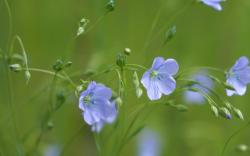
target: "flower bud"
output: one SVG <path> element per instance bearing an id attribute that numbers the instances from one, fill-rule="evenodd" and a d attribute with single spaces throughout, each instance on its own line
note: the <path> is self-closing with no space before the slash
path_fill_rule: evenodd
<path id="1" fill-rule="evenodd" d="M 212 105 L 211 108 L 212 111 L 215 116 L 218 117 L 219 116 L 219 112 L 216 106 Z"/>
<path id="2" fill-rule="evenodd" d="M 64 63 L 61 59 L 57 59 L 59 60 L 56 60 L 55 64 L 53 66 L 53 70 L 56 72 L 58 72 L 62 70 L 63 68 Z"/>
<path id="3" fill-rule="evenodd" d="M 118 107 L 122 106 L 123 102 L 121 98 L 122 97 L 117 97 L 119 98 L 115 98 L 117 99 L 115 100 Z"/>
<path id="4" fill-rule="evenodd" d="M 28 83 L 31 77 L 31 75 L 29 71 L 27 70 L 26 69 L 25 74 L 26 82 Z"/>
<path id="5" fill-rule="evenodd" d="M 107 4 L 106 6 L 107 10 L 111 12 L 112 10 L 113 12 L 115 8 L 115 4 L 114 0 L 110 0 Z"/>
<path id="6" fill-rule="evenodd" d="M 242 113 L 239 109 L 235 108 L 233 108 L 233 111 L 238 118 L 242 120 L 244 120 L 244 117 Z"/>
<path id="7" fill-rule="evenodd" d="M 123 54 L 119 53 L 117 56 L 116 60 L 116 64 L 120 67 L 123 68 L 125 66 L 126 62 L 126 56 Z"/>
<path id="8" fill-rule="evenodd" d="M 125 54 L 129 56 L 131 53 L 131 49 L 129 48 L 125 48 L 124 51 Z"/>
<path id="9" fill-rule="evenodd" d="M 232 119 L 232 116 L 230 112 L 226 107 L 222 107 L 221 109 L 220 107 L 220 115 L 225 118 L 228 119 Z"/>
<path id="10" fill-rule="evenodd" d="M 139 99 L 142 95 L 143 93 L 143 90 L 139 87 L 137 88 L 136 89 L 136 95 Z"/>
<path id="11" fill-rule="evenodd" d="M 188 107 L 184 105 L 178 104 L 179 105 L 175 105 L 175 107 L 178 111 L 183 112 L 184 112 L 188 111 Z"/>
<path id="12" fill-rule="evenodd" d="M 10 70 L 16 72 L 20 72 L 22 69 L 21 65 L 19 64 L 11 64 L 13 65 L 9 65 Z"/>
<path id="13" fill-rule="evenodd" d="M 54 126 L 53 122 L 52 121 L 48 121 L 47 126 L 48 130 L 52 130 Z"/>
<path id="14" fill-rule="evenodd" d="M 244 144 L 241 144 L 237 146 L 236 149 L 237 151 L 241 152 L 245 152 L 249 150 L 249 147 L 248 146 Z"/>

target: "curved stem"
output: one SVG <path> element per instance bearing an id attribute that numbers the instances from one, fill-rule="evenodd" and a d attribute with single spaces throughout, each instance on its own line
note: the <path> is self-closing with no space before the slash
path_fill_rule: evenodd
<path id="1" fill-rule="evenodd" d="M 248 121 L 248 123 L 242 127 L 240 128 L 231 135 L 227 140 L 224 145 L 223 149 L 221 153 L 221 156 L 224 156 L 224 154 L 228 145 L 233 138 L 234 137 L 239 134 L 239 133 L 250 125 L 250 121 Z"/>
<path id="2" fill-rule="evenodd" d="M 48 70 L 36 68 L 29 68 L 29 71 L 31 71 L 43 73 L 54 76 L 56 76 L 64 80 L 69 80 L 67 78 L 60 74 L 58 74 L 55 72 L 50 71 Z"/>
<path id="3" fill-rule="evenodd" d="M 135 64 L 126 64 L 126 66 L 130 66 L 138 68 L 145 70 L 147 70 L 147 68 L 141 65 Z"/>

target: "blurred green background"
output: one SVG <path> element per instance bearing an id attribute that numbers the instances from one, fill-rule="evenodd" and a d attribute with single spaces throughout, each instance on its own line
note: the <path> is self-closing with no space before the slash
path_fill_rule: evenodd
<path id="1" fill-rule="evenodd" d="M 223 11 L 219 12 L 199 3 L 194 3 L 183 11 L 186 6 L 190 4 L 192 0 L 157 0 L 153 1 L 145 0 L 117 0 L 115 4 L 115 10 L 105 15 L 107 0 L 13 0 L 9 0 L 13 20 L 13 34 L 18 34 L 22 39 L 28 55 L 29 66 L 39 68 L 51 70 L 54 63 L 59 58 L 73 62 L 72 67 L 66 72 L 70 74 L 79 71 L 83 72 L 89 69 L 100 69 L 111 64 L 115 63 L 116 54 L 128 46 L 132 51 L 129 62 L 150 66 L 154 57 L 159 56 L 177 58 L 181 70 L 198 66 L 211 66 L 226 69 L 232 66 L 237 58 L 243 55 L 250 57 L 250 1 L 244 0 L 229 0 L 223 3 Z M 160 107 L 150 115 L 147 121 L 148 125 L 157 131 L 161 137 L 163 144 L 163 155 L 170 156 L 215 156 L 219 155 L 227 139 L 237 130 L 248 122 L 250 113 L 249 107 L 250 91 L 243 97 L 233 97 L 229 100 L 243 111 L 246 121 L 235 119 L 229 121 L 221 118 L 215 118 L 211 113 L 208 105 L 199 106 L 195 105 L 190 106 L 188 112 L 182 113 L 168 107 Z M 52 77 L 44 74 L 32 72 L 32 78 L 27 86 L 23 73 L 11 73 L 12 97 L 15 117 L 17 121 L 17 131 L 20 136 L 31 134 L 25 148 L 30 146 L 39 133 L 37 129 L 31 132 L 32 128 L 37 125 L 38 120 L 48 107 L 50 92 L 45 88 L 51 85 Z M 71 93 L 62 108 L 55 113 L 52 118 L 55 127 L 42 137 L 42 143 L 39 147 L 42 151 L 47 145 L 54 144 L 62 147 L 77 133 L 65 151 L 63 155 L 86 156 L 97 155 L 92 133 L 87 125 L 78 133 L 80 127 L 85 124 L 78 109 L 78 100 Z M 11 111 L 8 102 L 10 95 L 7 88 L 7 80 L 5 68 L 1 62 L 0 71 L 0 155 L 16 155 L 15 147 L 15 131 L 10 118 Z M 235 147 L 240 144 L 250 145 L 250 125 L 234 138 L 230 142 L 225 155 L 229 156 L 242 155 L 250 155 L 249 151 L 242 153 L 236 152 Z M 9 28 L 7 11 L 3 0 L 0 0 L 0 48 L 5 52 L 8 39 Z M 163 25 L 166 29 L 176 24 L 177 33 L 170 42 L 163 46 L 164 34 L 156 35 Z M 82 17 L 91 20 L 86 29 L 92 27 L 88 33 L 75 38 L 78 27 L 78 23 Z M 103 83 L 117 90 L 117 84 L 112 74 L 101 76 L 94 79 Z M 148 98 L 144 95 L 143 99 L 136 100 L 133 90 L 128 90 L 129 97 L 124 105 L 131 105 L 131 108 Z M 136 141 L 135 139 L 122 150 L 122 155 L 136 155 Z M 150 35 L 152 25 L 160 8 L 162 8 L 158 21 Z M 143 48 L 148 39 L 154 38 L 147 48 Z M 85 77 L 76 77 L 74 82 L 78 82 Z M 17 45 L 14 52 L 20 51 Z M 58 91 L 62 88 L 59 83 Z"/>

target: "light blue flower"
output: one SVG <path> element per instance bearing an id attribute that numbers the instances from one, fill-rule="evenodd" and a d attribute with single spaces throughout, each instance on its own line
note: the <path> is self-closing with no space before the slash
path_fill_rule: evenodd
<path id="1" fill-rule="evenodd" d="M 247 57 L 243 56 L 239 58 L 234 65 L 227 73 L 227 84 L 231 85 L 236 90 L 232 90 L 226 89 L 226 92 L 229 97 L 230 96 L 235 95 L 233 94 L 239 95 L 241 96 L 245 94 L 247 89 L 247 86 L 250 82 L 250 70 L 249 61 Z"/>
<path id="2" fill-rule="evenodd" d="M 191 78 L 191 79 L 199 83 L 200 84 L 195 84 L 190 87 L 193 88 L 194 88 L 206 93 L 209 93 L 209 89 L 212 89 L 214 84 L 212 80 L 204 74 L 200 73 Z M 185 91 L 184 94 L 185 101 L 192 104 L 203 104 L 205 101 L 205 99 L 201 93 L 192 91 Z"/>
<path id="3" fill-rule="evenodd" d="M 220 4 L 222 1 L 226 1 L 224 0 L 201 0 L 203 3 L 213 8 L 218 11 L 221 11 L 222 9 L 222 8 Z"/>
<path id="4" fill-rule="evenodd" d="M 85 121 L 87 124 L 92 126 L 92 130 L 96 132 L 100 132 L 102 128 L 105 123 L 113 123 L 116 118 L 117 114 L 116 106 L 115 102 L 111 102 L 112 92 L 113 91 L 102 84 L 98 84 L 94 81 L 89 84 L 87 89 L 81 93 L 79 101 L 79 107 L 83 112 L 83 117 Z"/>
<path id="5" fill-rule="evenodd" d="M 139 135 L 138 142 L 138 156 L 159 156 L 161 153 L 162 147 L 161 149 L 161 144 L 160 137 L 156 132 L 149 129 L 146 129 L 142 131 L 143 132 Z"/>
<path id="6" fill-rule="evenodd" d="M 147 71 L 144 74 L 141 80 L 141 82 L 146 89 L 147 90 L 147 94 L 150 100 L 156 100 L 161 98 L 162 94 L 167 95 L 171 94 L 175 89 L 176 87 L 176 82 L 173 76 L 177 73 L 179 69 L 179 65 L 178 64 L 174 59 L 170 59 L 164 60 L 164 58 L 160 57 L 156 57 L 154 60 L 152 67 Z"/>

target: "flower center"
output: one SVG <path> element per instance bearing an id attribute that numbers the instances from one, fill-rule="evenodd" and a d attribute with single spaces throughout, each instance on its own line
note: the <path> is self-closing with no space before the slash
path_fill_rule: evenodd
<path id="1" fill-rule="evenodd" d="M 84 104 L 89 105 L 91 102 L 91 97 L 88 95 L 84 97 L 83 100 Z"/>
<path id="2" fill-rule="evenodd" d="M 155 78 L 158 74 L 158 72 L 154 70 L 153 70 L 150 75 L 151 78 Z"/>

